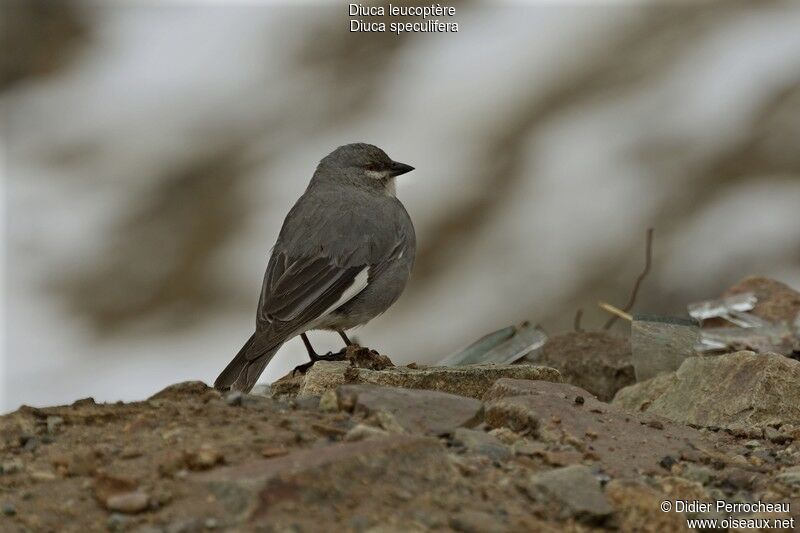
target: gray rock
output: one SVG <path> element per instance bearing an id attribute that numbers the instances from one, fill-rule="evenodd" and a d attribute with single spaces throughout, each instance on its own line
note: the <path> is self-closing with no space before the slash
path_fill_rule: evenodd
<path id="1" fill-rule="evenodd" d="M 788 486 L 795 488 L 800 488 L 800 466 L 794 466 L 796 467 L 791 467 L 785 470 L 776 476 L 776 480 L 781 483 Z"/>
<path id="2" fill-rule="evenodd" d="M 700 426 L 725 428 L 746 426 L 751 427 L 800 423 L 800 362 L 775 354 L 758 354 L 744 351 L 727 355 L 687 358 L 677 372 L 660 376 L 619 391 L 612 403 L 627 410 L 656 414 L 678 422 Z"/>
<path id="3" fill-rule="evenodd" d="M 534 498 L 554 504 L 557 508 L 559 518 L 572 518 L 590 524 L 600 524 L 614 511 L 602 490 L 600 482 L 593 474 L 590 468 L 582 465 L 571 465 L 534 475 L 530 481 L 529 492 Z"/>
<path id="4" fill-rule="evenodd" d="M 457 513 L 451 517 L 449 523 L 450 527 L 459 532 L 464 533 L 502 533 L 508 531 L 507 527 L 500 523 L 499 519 L 485 512 L 473 510 L 466 510 Z"/>
<path id="5" fill-rule="evenodd" d="M 483 431 L 464 428 L 456 428 L 452 435 L 452 443 L 474 453 L 484 455 L 496 461 L 504 461 L 508 459 L 513 455 L 510 449 L 494 436 L 488 433 Z"/>
<path id="6" fill-rule="evenodd" d="M 472 427 L 482 422 L 483 405 L 479 400 L 432 390 L 407 389 L 395 387 L 380 387 L 372 385 L 345 385 L 337 389 L 339 406 L 349 411 L 366 415 L 382 412 L 390 413 L 399 425 L 407 432 L 437 436 L 447 434 L 460 427 Z"/>
<path id="7" fill-rule="evenodd" d="M 497 399 L 516 396 L 545 394 L 554 394 L 566 398 L 570 398 L 577 403 L 583 403 L 587 398 L 598 399 L 593 395 L 579 387 L 564 383 L 555 383 L 544 381 L 539 381 L 505 378 L 501 378 L 495 382 L 482 398 L 485 402 Z"/>

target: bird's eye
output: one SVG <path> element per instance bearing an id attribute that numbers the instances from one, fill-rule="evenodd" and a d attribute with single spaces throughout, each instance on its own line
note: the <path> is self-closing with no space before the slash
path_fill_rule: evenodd
<path id="1" fill-rule="evenodd" d="M 369 164 L 365 166 L 365 169 L 368 171 L 374 171 L 372 172 L 379 170 L 379 166 L 378 165 L 373 163 L 374 164 Z"/>

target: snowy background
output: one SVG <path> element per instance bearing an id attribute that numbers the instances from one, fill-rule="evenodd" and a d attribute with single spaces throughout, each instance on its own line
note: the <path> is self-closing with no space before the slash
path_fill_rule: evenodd
<path id="1" fill-rule="evenodd" d="M 0 409 L 68 402 L 90 395 L 99 400 L 142 399 L 174 381 L 214 379 L 252 331 L 258 293 L 269 250 L 288 209 L 307 184 L 318 160 L 340 143 L 370 141 L 418 170 L 401 178 L 397 191 L 418 228 L 419 254 L 411 285 L 394 308 L 354 334 L 363 344 L 378 348 L 398 362 L 431 362 L 494 329 L 529 318 L 553 333 L 570 328 L 576 308 L 585 308 L 584 327 L 598 327 L 607 317 L 594 306 L 599 298 L 623 305 L 643 262 L 645 228 L 656 227 L 654 269 L 644 286 L 636 309 L 660 313 L 683 313 L 687 302 L 714 296 L 745 275 L 763 273 L 800 288 L 800 3 L 558 4 L 554 3 L 456 4 L 459 34 L 349 34 L 346 6 L 126 2 L 115 4 L 9 0 L 0 15 L 0 130 L 4 155 L 4 357 L 0 370 Z M 301 341 L 288 342 L 261 379 L 269 382 L 306 358 Z M 340 347 L 337 336 L 313 333 L 318 352 Z"/>

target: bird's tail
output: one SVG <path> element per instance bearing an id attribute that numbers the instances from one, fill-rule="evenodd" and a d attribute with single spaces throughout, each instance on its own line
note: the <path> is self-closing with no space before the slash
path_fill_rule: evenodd
<path id="1" fill-rule="evenodd" d="M 233 359 L 215 380 L 214 387 L 220 391 L 237 390 L 244 392 L 248 392 L 252 389 L 260 375 L 283 343 L 266 348 L 258 343 L 254 333 L 243 346 Z"/>

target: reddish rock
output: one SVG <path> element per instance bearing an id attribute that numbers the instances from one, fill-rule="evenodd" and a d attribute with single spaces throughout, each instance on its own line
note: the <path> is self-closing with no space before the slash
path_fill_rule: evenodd
<path id="1" fill-rule="evenodd" d="M 666 455 L 679 456 L 681 452 L 705 441 L 697 430 L 664 420 L 660 420 L 662 429 L 656 427 L 651 423 L 656 417 L 631 413 L 597 400 L 587 392 L 582 391 L 583 403 L 576 403 L 576 388 L 569 385 L 533 381 L 513 384 L 518 388 L 528 387 L 528 394 L 498 399 L 488 403 L 485 416 L 486 422 L 492 427 L 507 427 L 515 431 L 528 434 L 548 442 L 571 444 L 600 463 L 608 474 L 615 477 L 634 477 L 638 472 L 660 473 L 659 461 Z"/>
<path id="2" fill-rule="evenodd" d="M 193 478 L 197 483 L 209 488 L 228 513 L 236 516 L 238 521 L 262 523 L 267 522 L 277 530 L 303 526 L 303 514 L 297 510 L 309 502 L 323 502 L 332 508 L 348 509 L 350 516 L 375 514 L 378 506 L 393 502 L 380 502 L 373 499 L 374 487 L 390 480 L 394 487 L 414 486 L 423 491 L 450 482 L 454 473 L 438 440 L 426 437 L 396 435 L 389 437 L 336 444 L 319 448 L 300 451 L 278 458 L 260 460 L 233 467 L 220 468 L 208 473 L 198 474 Z M 305 524 L 319 528 L 321 524 Z M 354 472 L 358 473 L 354 483 Z"/>
<path id="3" fill-rule="evenodd" d="M 728 289 L 722 295 L 726 297 L 747 292 L 753 292 L 757 298 L 757 304 L 751 312 L 764 319 L 775 322 L 793 323 L 800 312 L 800 293 L 782 282 L 767 278 L 752 276 L 744 279 Z"/>

